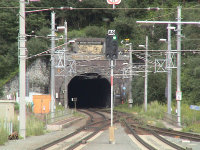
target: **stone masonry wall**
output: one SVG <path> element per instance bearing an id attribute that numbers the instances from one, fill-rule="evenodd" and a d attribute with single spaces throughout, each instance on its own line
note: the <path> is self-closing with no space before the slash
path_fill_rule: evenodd
<path id="1" fill-rule="evenodd" d="M 50 86 L 50 62 L 47 61 L 40 58 L 38 58 L 30 65 L 26 68 L 26 77 L 27 75 L 26 84 L 26 93 L 31 92 L 35 92 L 47 94 L 49 93 Z M 4 96 L 0 98 L 1 99 L 7 99 L 7 95 L 11 95 L 11 96 L 13 100 L 14 93 L 19 92 L 19 74 L 17 75 L 3 86 L 4 89 L 3 94 L 4 92 Z M 48 93 L 46 93 L 47 91 Z"/>

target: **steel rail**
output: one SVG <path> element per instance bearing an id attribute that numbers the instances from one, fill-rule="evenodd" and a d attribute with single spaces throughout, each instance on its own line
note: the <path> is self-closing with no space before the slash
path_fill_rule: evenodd
<path id="1" fill-rule="evenodd" d="M 134 137 L 143 145 L 150 150 L 158 150 L 146 142 L 141 138 L 139 136 L 131 127 L 124 118 L 123 120 L 124 122 Z"/>
<path id="2" fill-rule="evenodd" d="M 50 147 L 54 145 L 67 139 L 75 135 L 84 130 L 85 130 L 86 126 L 92 123 L 93 121 L 93 116 L 91 114 L 81 110 L 77 110 L 80 111 L 90 116 L 90 118 L 91 118 L 89 123 L 84 126 L 79 128 L 74 132 L 71 133 L 67 135 L 52 142 L 46 144 L 35 149 L 36 150 L 42 150 Z"/>
<path id="3" fill-rule="evenodd" d="M 135 137 L 135 138 L 139 139 L 138 141 L 142 144 L 146 147 L 146 146 L 142 143 L 140 141 L 140 140 L 144 141 L 137 135 L 137 133 L 135 133 L 131 126 L 134 126 L 136 128 L 141 128 L 145 130 L 147 130 L 153 135 L 161 141 L 174 148 L 180 150 L 185 150 L 186 148 L 180 146 L 172 142 L 171 142 L 164 138 L 159 135 L 152 130 L 151 129 L 138 126 L 130 124 L 132 125 L 130 126 L 126 120 L 127 119 L 123 119 L 123 120 L 126 124 L 129 129 L 133 134 Z M 123 114 L 129 115 L 130 118 L 132 116 L 133 118 L 133 115 L 130 116 L 130 114 L 125 113 Z M 149 147 L 146 148 L 149 148 L 151 150 L 151 148 Z M 136 136 L 134 135 L 136 134 Z"/>
<path id="4" fill-rule="evenodd" d="M 159 133 L 166 134 L 173 136 L 178 136 L 182 137 L 187 138 L 194 141 L 200 141 L 200 135 L 198 134 L 189 133 L 177 131 L 170 129 L 161 128 L 149 125 L 147 125 L 150 129 L 154 131 Z"/>
<path id="5" fill-rule="evenodd" d="M 105 115 L 101 114 L 101 113 L 91 110 L 88 111 L 92 111 L 102 116 L 103 118 L 103 125 L 102 125 L 99 127 L 92 133 L 86 137 L 80 140 L 74 144 L 64 150 L 72 150 L 77 147 L 81 144 L 82 144 L 83 141 L 85 141 L 85 142 L 89 139 L 95 135 L 105 126 L 106 120 L 106 119 Z"/>
<path id="6" fill-rule="evenodd" d="M 123 121 L 129 130 L 136 139 L 143 145 L 150 150 L 157 150 L 157 149 L 146 142 L 141 138 L 139 136 L 129 124 L 126 119 L 132 117 L 132 115 L 131 114 L 123 113 L 125 112 L 114 111 L 117 115 L 118 116 L 121 118 L 122 117 L 122 121 Z M 122 113 L 129 116 L 125 118 L 124 116 L 123 118 L 120 114 L 119 116 L 119 113 Z"/>
<path id="7" fill-rule="evenodd" d="M 150 127 L 148 129 L 148 125 L 145 127 L 143 127 L 135 125 L 130 125 L 133 126 L 136 128 L 140 128 L 144 130 L 148 130 L 150 133 L 163 142 L 172 147 L 179 150 L 185 150 L 186 148 L 181 146 L 169 141 L 166 139 L 157 134 L 155 130 Z M 165 132 L 164 132 L 165 134 L 167 133 Z"/>
<path id="8" fill-rule="evenodd" d="M 158 139 L 162 141 L 168 145 L 169 145 L 174 148 L 180 150 L 185 150 L 186 148 L 180 146 L 172 142 L 171 142 L 164 138 L 159 135 L 153 131 L 152 130 L 150 131 L 152 134 L 153 135 L 158 138 Z"/>

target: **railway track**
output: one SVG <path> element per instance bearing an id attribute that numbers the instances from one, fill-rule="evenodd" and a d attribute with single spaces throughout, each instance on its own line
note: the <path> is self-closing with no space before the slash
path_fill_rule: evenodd
<path id="1" fill-rule="evenodd" d="M 117 115 L 124 119 L 121 119 L 123 123 L 124 123 L 131 133 L 140 143 L 148 149 L 151 150 L 157 150 L 158 148 L 154 146 L 145 139 L 142 138 L 140 134 L 142 132 L 140 131 L 136 131 L 138 130 L 138 126 L 134 128 L 132 124 L 133 120 L 133 116 L 129 114 L 124 113 L 114 112 L 119 114 Z M 184 148 L 169 141 L 160 136 L 156 133 L 152 131 L 150 132 L 148 131 L 147 133 L 146 129 L 144 129 L 146 134 L 148 134 L 148 136 L 152 135 L 156 137 L 157 139 L 161 141 L 162 142 L 158 142 L 162 145 L 166 145 L 165 144 L 172 148 L 180 150 L 184 150 L 187 148 Z"/>
<path id="2" fill-rule="evenodd" d="M 157 133 L 171 136 L 175 136 L 181 138 L 186 138 L 186 139 L 199 142 L 200 140 L 200 136 L 199 134 L 191 133 L 176 131 L 171 129 L 161 128 L 149 125 L 147 125 L 147 128 L 150 128 L 148 129 Z"/>
<path id="3" fill-rule="evenodd" d="M 60 149 L 71 150 L 76 148 L 82 144 L 87 146 L 87 141 L 88 141 L 97 134 L 103 130 L 107 130 L 110 125 L 110 112 L 108 111 L 98 109 L 89 109 L 87 110 L 78 110 L 81 112 L 86 114 L 90 116 L 90 119 L 87 124 L 82 127 L 78 129 L 74 132 L 60 139 L 58 139 L 52 142 L 42 146 L 36 149 L 37 150 L 45 149 L 48 150 L 53 150 Z M 138 142 L 148 149 L 153 150 L 159 149 L 159 148 L 152 144 L 146 139 L 142 137 L 141 133 L 143 132 L 149 137 L 153 139 L 156 138 L 156 141 L 159 141 L 159 144 L 167 145 L 173 149 L 183 150 L 188 148 L 186 148 L 178 145 L 173 143 L 173 142 L 167 140 L 162 136 L 160 136 L 160 134 L 172 136 L 188 137 L 196 141 L 199 141 L 200 135 L 192 134 L 176 131 L 175 131 L 168 129 L 158 128 L 154 126 L 146 125 L 148 126 L 144 127 L 138 123 L 134 122 L 138 119 L 134 119 L 134 116 L 129 114 L 114 111 L 114 116 L 113 123 L 120 122 L 125 125 L 125 127 L 129 130 L 128 132 L 132 134 Z"/>
<path id="4" fill-rule="evenodd" d="M 82 127 L 78 129 L 74 132 L 61 138 L 56 140 L 52 142 L 37 148 L 36 150 L 42 150 L 47 149 L 45 150 L 59 149 L 61 148 L 67 150 L 72 150 L 79 146 L 79 145 L 84 144 L 86 143 L 88 139 L 89 139 L 95 135 L 105 127 L 109 125 L 110 123 L 109 118 L 108 118 L 103 114 L 94 109 L 95 110 L 89 109 L 87 110 L 77 110 L 88 115 L 89 117 L 90 115 L 90 120 L 87 124 Z M 117 121 L 116 119 L 115 121 Z M 77 137 L 79 138 L 76 138 Z M 77 139 L 79 140 L 76 140 Z"/>
<path id="5" fill-rule="evenodd" d="M 161 141 L 175 149 L 182 150 L 188 149 L 191 150 L 191 148 L 186 147 L 186 148 L 176 144 L 168 140 L 161 136 L 160 135 L 160 134 L 170 136 L 175 136 L 180 138 L 184 138 L 199 142 L 200 140 L 200 135 L 196 134 L 188 133 L 177 131 L 175 131 L 171 129 L 161 128 L 149 125 L 146 125 L 145 127 L 142 125 L 138 125 L 141 123 L 135 123 L 135 121 L 134 116 L 129 114 L 118 112 L 117 111 L 114 113 L 118 113 L 118 117 L 120 113 L 121 114 L 124 116 L 121 118 L 124 118 L 123 121 L 126 125 L 137 140 L 147 148 L 151 150 L 153 150 L 157 148 L 153 147 L 146 142 L 140 138 L 136 132 L 136 130 L 141 129 L 146 132 L 148 132 L 152 135 L 154 136 Z M 127 116 L 126 118 L 131 118 L 131 117 L 134 119 L 132 119 L 128 121 L 125 119 L 125 116 Z"/>

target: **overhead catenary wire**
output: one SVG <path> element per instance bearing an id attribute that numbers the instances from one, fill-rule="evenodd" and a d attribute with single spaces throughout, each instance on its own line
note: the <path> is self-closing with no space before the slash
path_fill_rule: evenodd
<path id="1" fill-rule="evenodd" d="M 116 9 L 110 8 L 105 8 L 107 7 L 101 8 L 75 8 L 71 7 L 71 8 L 79 10 L 81 9 L 90 10 L 95 10 L 93 9 L 98 10 L 98 9 L 100 10 L 104 9 L 106 10 L 110 9 L 111 10 L 151 10 L 152 7 L 144 8 L 126 8 L 128 7 L 124 8 L 114 8 Z M 31 9 L 38 8 L 51 10 L 56 9 L 61 9 L 61 7 L 26 7 L 26 9 Z M 19 7 L 0 7 L 0 9 L 19 9 Z M 170 7 L 172 8 L 159 8 L 159 10 L 174 10 L 178 8 L 174 8 Z M 193 10 L 197 9 L 196 10 L 200 9 L 200 8 L 182 8 L 183 10 L 192 9 L 190 10 L 194 9 Z M 194 7 L 197 5 L 193 6 Z M 155 8 L 154 6 L 153 8 Z"/>

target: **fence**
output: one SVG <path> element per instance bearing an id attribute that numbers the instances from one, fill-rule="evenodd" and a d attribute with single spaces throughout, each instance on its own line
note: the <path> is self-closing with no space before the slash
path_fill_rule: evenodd
<path id="1" fill-rule="evenodd" d="M 46 115 L 46 125 L 49 124 L 55 123 L 55 122 L 66 119 L 67 118 L 72 117 L 74 112 L 73 110 L 67 109 L 67 110 L 52 112 L 54 113 L 51 112 L 47 114 Z"/>
<path id="2" fill-rule="evenodd" d="M 170 114 L 166 112 L 164 112 L 164 120 L 170 124 L 174 125 L 175 126 L 179 127 L 178 122 L 178 116 L 176 115 Z"/>
<path id="3" fill-rule="evenodd" d="M 13 130 L 13 123 L 11 122 L 7 122 L 9 123 L 5 122 L 4 125 L 4 129 L 7 129 L 7 131 L 9 135 L 12 134 Z M 2 125 L 2 123 L 0 123 L 0 128 Z"/>

